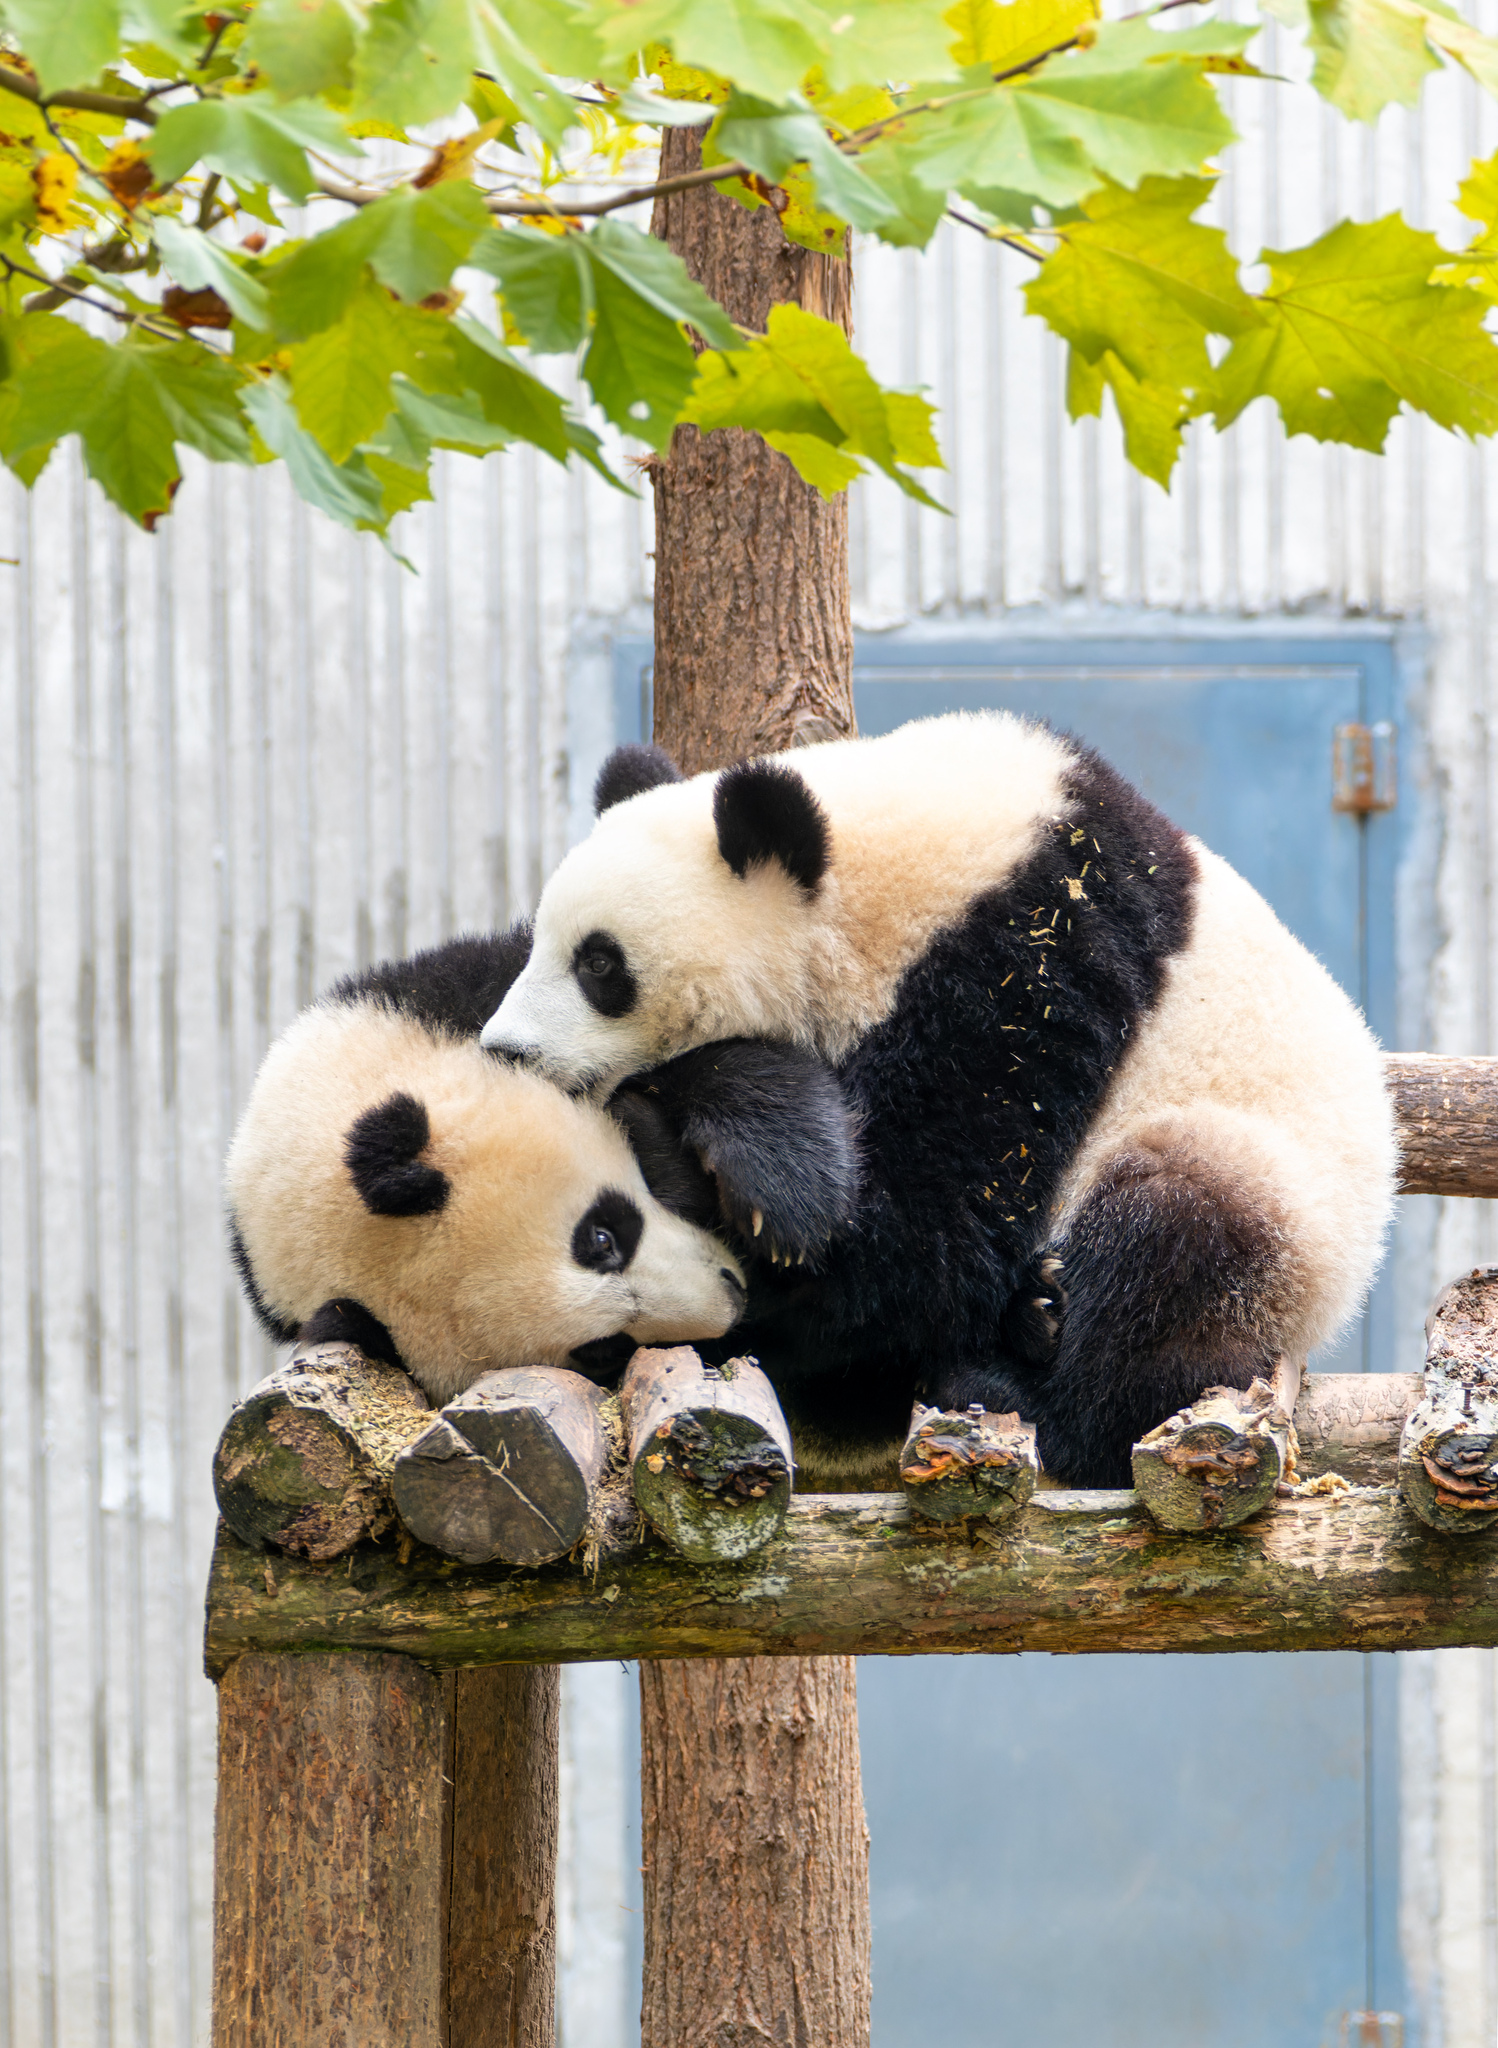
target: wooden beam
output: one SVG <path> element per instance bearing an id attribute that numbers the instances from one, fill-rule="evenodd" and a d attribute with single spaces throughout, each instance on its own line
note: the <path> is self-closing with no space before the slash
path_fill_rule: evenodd
<path id="1" fill-rule="evenodd" d="M 274 1597 L 267 1594 L 264 1560 L 221 1531 L 208 1590 L 206 1653 L 211 1673 L 245 1650 L 399 1649 L 436 1669 L 496 1662 L 594 1661 L 607 1658 L 1040 1650 L 1058 1652 L 1381 1649 L 1498 1645 L 1498 1553 L 1489 1545 L 1456 1542 L 1424 1527 L 1390 1487 L 1285 1501 L 1229 1531 L 1187 1535 L 1158 1529 L 1133 1492 L 1045 1492 L 996 1529 L 954 1529 L 922 1521 L 899 1495 L 802 1496 L 793 1500 L 782 1537 L 740 1563 L 694 1566 L 654 1544 L 591 1575 L 565 1563 L 532 1572 L 465 1566 L 419 1549 L 402 1565 L 394 1549 L 367 1546 L 331 1568 L 277 1559 Z"/>
<path id="2" fill-rule="evenodd" d="M 1393 1053 L 1385 1057 L 1386 1081 L 1394 1101 L 1401 1146 L 1400 1186 L 1404 1192 L 1471 1197 L 1498 1197 L 1498 1057 L 1456 1057 L 1432 1054 Z"/>

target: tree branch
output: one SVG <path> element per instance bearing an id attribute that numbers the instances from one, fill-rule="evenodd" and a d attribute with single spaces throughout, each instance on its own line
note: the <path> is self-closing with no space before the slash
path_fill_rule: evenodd
<path id="1" fill-rule="evenodd" d="M 153 126 L 159 117 L 149 97 L 128 97 L 82 89 L 65 90 L 44 96 L 34 80 L 6 65 L 0 63 L 0 89 L 10 92 L 44 109 L 53 107 L 117 115 Z"/>

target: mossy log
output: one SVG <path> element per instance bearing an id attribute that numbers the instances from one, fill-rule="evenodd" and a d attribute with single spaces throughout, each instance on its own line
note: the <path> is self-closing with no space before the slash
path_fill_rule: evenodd
<path id="1" fill-rule="evenodd" d="M 1422 1397 L 1405 1424 L 1400 1448 L 1399 1481 L 1404 1498 L 1425 1524 L 1447 1535 L 1473 1535 L 1498 1528 L 1498 1269 L 1477 1269 L 1442 1292 L 1427 1323 L 1427 1360 Z"/>
<path id="2" fill-rule="evenodd" d="M 1293 1439 L 1289 1412 L 1294 1402 L 1293 1388 L 1256 1377 L 1247 1389 L 1211 1388 L 1192 1404 L 1150 1431 L 1132 1449 L 1131 1464 L 1136 1490 L 1158 1523 L 1177 1531 L 1225 1529 L 1248 1519 L 1273 1501 L 1292 1473 Z M 1290 1376 L 1298 1387 L 1299 1373 Z"/>
<path id="3" fill-rule="evenodd" d="M 790 1435 L 770 1381 L 749 1359 L 737 1359 L 719 1368 L 704 1365 L 694 1349 L 683 1347 L 637 1350 L 619 1391 L 635 1499 L 652 1526 L 685 1558 L 700 1563 L 744 1557 L 770 1543 L 782 1528 L 791 1492 L 792 1456 Z"/>
<path id="4" fill-rule="evenodd" d="M 255 1548 L 271 1545 L 318 1562 L 341 1556 L 363 1538 L 377 1536 L 392 1524 L 391 1475 L 398 1455 L 431 1421 L 423 1391 L 401 1368 L 370 1358 L 352 1345 L 330 1344 L 299 1351 L 284 1367 L 260 1382 L 230 1416 L 216 1448 L 212 1478 L 220 1511 L 235 1534 Z"/>
<path id="5" fill-rule="evenodd" d="M 568 1562 L 521 1573 L 499 1565 L 465 1566 L 418 1547 L 402 1562 L 395 1544 L 366 1545 L 330 1567 L 278 1559 L 271 1595 L 263 1559 L 221 1530 L 208 1590 L 206 1655 L 213 1676 L 245 1650 L 397 1649 L 435 1668 L 615 1658 L 985 1651 L 1122 1652 L 1425 1648 L 1498 1645 L 1498 1553 L 1489 1545 L 1454 1545 L 1412 1516 L 1393 1486 L 1281 1501 L 1254 1519 L 1218 1533 L 1182 1534 L 1158 1528 L 1134 1492 L 1039 1492 L 1024 1510 L 998 1526 L 930 1524 L 899 1495 L 806 1496 L 792 1500 L 781 1536 L 744 1560 L 697 1566 L 653 1542 L 590 1573 Z"/>
<path id="6" fill-rule="evenodd" d="M 414 1537 L 448 1555 L 473 1564 L 499 1559 L 518 1565 L 535 1565 L 565 1556 L 584 1538 L 594 1514 L 595 1498 L 608 1461 L 610 1446 L 603 1415 L 606 1393 L 579 1374 L 556 1368 L 525 1368 L 485 1373 L 451 1403 L 396 1459 L 392 1477 L 394 1504 L 402 1524 Z"/>
<path id="7" fill-rule="evenodd" d="M 1022 1423 L 1018 1414 L 994 1414 L 975 1404 L 964 1412 L 949 1412 L 917 1402 L 899 1464 L 901 1482 L 913 1508 L 929 1521 L 947 1523 L 974 1517 L 990 1521 L 1003 1520 L 1023 1507 L 1035 1493 L 1039 1473 L 1035 1425 Z"/>

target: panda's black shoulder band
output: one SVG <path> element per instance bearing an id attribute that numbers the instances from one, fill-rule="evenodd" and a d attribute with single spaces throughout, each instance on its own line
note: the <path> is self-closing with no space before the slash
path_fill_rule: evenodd
<path id="1" fill-rule="evenodd" d="M 664 750 L 652 744 L 629 743 L 617 747 L 606 759 L 594 783 L 594 813 L 600 817 L 606 810 L 652 788 L 683 780 L 680 771 Z"/>
<path id="2" fill-rule="evenodd" d="M 735 764 L 719 775 L 714 794 L 714 817 L 720 854 L 734 873 L 742 879 L 751 866 L 774 860 L 809 894 L 816 890 L 830 863 L 830 836 L 827 818 L 803 777 L 788 765 L 776 761 L 756 760 Z"/>
<path id="3" fill-rule="evenodd" d="M 364 1204 L 375 1214 L 405 1217 L 435 1213 L 445 1205 L 451 1186 L 444 1172 L 420 1162 L 418 1156 L 430 1140 L 430 1124 L 425 1106 L 407 1093 L 396 1093 L 380 1104 L 360 1114 L 347 1132 L 344 1161 Z"/>

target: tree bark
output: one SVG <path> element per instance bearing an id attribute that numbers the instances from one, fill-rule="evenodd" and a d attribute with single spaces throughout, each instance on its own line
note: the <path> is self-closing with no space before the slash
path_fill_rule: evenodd
<path id="1" fill-rule="evenodd" d="M 1498 1645 L 1498 1554 L 1490 1543 L 1455 1540 L 1424 1525 L 1390 1484 L 1320 1497 L 1283 1498 L 1247 1522 L 1213 1533 L 1162 1530 L 1132 1490 L 1040 1491 L 1023 1511 L 994 1528 L 930 1524 L 898 1494 L 793 1498 L 782 1537 L 768 1551 L 736 1563 L 696 1566 L 653 1544 L 592 1574 L 562 1564 L 527 1573 L 458 1565 L 431 1552 L 356 1554 L 353 1571 L 279 1559 L 277 1597 L 266 1598 L 262 1558 L 221 1531 L 209 1586 L 207 1654 L 212 1671 L 246 1651 L 398 1648 L 434 1668 L 617 1658 L 794 1658 L 863 1654 L 1437 1648 Z M 732 1785 L 711 1787 L 722 1760 L 670 1742 L 669 1728 L 649 1738 L 674 1759 L 682 1798 L 728 1797 Z M 678 1936 L 696 1911 L 706 1944 L 737 1909 L 725 1901 L 716 1920 L 702 1895 L 654 1922 Z M 787 1928 L 786 2014 L 828 1959 L 799 1954 Z M 851 1761 L 824 1728 L 807 1745 L 824 1749 L 832 1782 Z M 667 1912 L 654 1897 L 647 1877 L 647 1913 Z M 678 1966 L 656 1951 L 661 1970 Z"/>
<path id="2" fill-rule="evenodd" d="M 502 1666 L 438 1675 L 406 1655 L 242 1655 L 225 1670 L 219 1688 L 219 1764 L 215 1848 L 214 2048 L 518 2048 L 552 2048 L 555 1939 L 553 1886 L 557 1831 L 558 1674 L 554 1666 Z"/>
<path id="3" fill-rule="evenodd" d="M 646 1918 L 642 2042 L 724 2048 L 848 2048 L 869 2039 L 867 1838 L 860 1784 L 853 1659 L 735 1659 L 699 1664 L 642 1664 L 642 1809 Z"/>
<path id="4" fill-rule="evenodd" d="M 1385 1056 L 1386 1083 L 1395 1102 L 1400 1138 L 1400 1184 L 1402 1191 L 1473 1197 L 1498 1196 L 1498 1058 L 1396 1053 Z"/>
<path id="5" fill-rule="evenodd" d="M 760 2042 L 822 2048 L 866 2048 L 869 2038 L 869 1931 L 867 1873 L 853 1664 L 842 1658 L 641 1669 L 645 1937 L 642 2048 L 752 2048 Z M 656 464 L 655 738 L 686 772 L 854 732 L 846 495 L 827 502 L 754 435 L 677 428 L 667 460 Z M 851 327 L 850 263 L 787 243 L 769 205 L 751 212 L 706 187 L 658 200 L 652 227 L 739 324 L 763 331 L 772 306 L 788 302 Z M 666 129 L 660 171 L 668 178 L 701 163 L 697 131 Z"/>
<path id="6" fill-rule="evenodd" d="M 758 437 L 735 429 L 703 434 L 686 426 L 676 430 L 667 460 L 652 465 L 655 485 L 655 738 L 688 774 L 803 742 L 845 736 L 854 730 L 845 493 L 828 503 Z M 706 187 L 657 199 L 652 227 L 739 324 L 763 332 L 771 306 L 789 302 L 850 328 L 852 268 L 846 259 L 806 250 L 785 240 L 771 206 L 749 211 Z M 665 130 L 660 174 L 672 177 L 700 167 L 700 136 L 696 130 Z"/>

